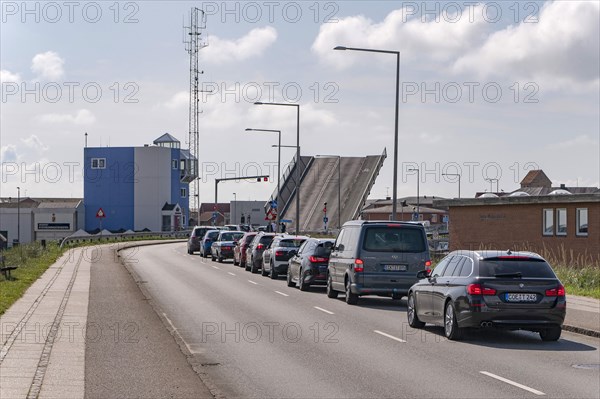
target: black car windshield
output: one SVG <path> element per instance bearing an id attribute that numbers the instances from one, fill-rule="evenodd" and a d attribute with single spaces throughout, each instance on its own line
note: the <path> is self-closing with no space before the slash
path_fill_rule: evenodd
<path id="1" fill-rule="evenodd" d="M 479 276 L 484 277 L 513 278 L 557 278 L 548 263 L 542 260 L 504 260 L 498 259 L 496 260 L 483 260 L 479 262 Z"/>
<path id="2" fill-rule="evenodd" d="M 296 248 L 300 247 L 305 240 L 306 239 L 284 239 L 286 240 L 281 240 L 279 244 L 279 247 L 290 248 Z"/>
<path id="3" fill-rule="evenodd" d="M 208 232 L 207 234 L 207 238 L 212 239 L 210 240 L 215 240 L 217 237 L 218 239 L 219 231 L 214 231 L 212 232 Z"/>
<path id="4" fill-rule="evenodd" d="M 220 241 L 235 241 L 240 239 L 243 235 L 243 233 L 239 232 L 232 232 L 230 233 L 223 233 L 222 232 Z"/>
<path id="5" fill-rule="evenodd" d="M 373 227 L 366 229 L 364 241 L 364 248 L 366 251 L 387 252 L 422 252 L 426 251 L 426 245 L 422 230 L 413 228 L 399 227 Z"/>
<path id="6" fill-rule="evenodd" d="M 269 244 L 273 241 L 274 237 L 275 236 L 262 236 L 259 242 L 263 244 Z"/>
<path id="7" fill-rule="evenodd" d="M 317 245 L 314 251 L 314 255 L 318 257 L 329 257 L 331 253 L 333 245 L 333 242 L 324 242 Z"/>

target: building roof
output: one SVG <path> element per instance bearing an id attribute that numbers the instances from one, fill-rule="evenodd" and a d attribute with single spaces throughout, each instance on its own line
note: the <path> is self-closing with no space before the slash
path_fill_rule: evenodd
<path id="1" fill-rule="evenodd" d="M 168 133 L 166 133 L 161 136 L 153 141 L 153 144 L 166 143 L 170 143 L 175 142 L 180 143 L 180 141 L 173 136 Z"/>
<path id="2" fill-rule="evenodd" d="M 213 203 L 202 203 L 200 206 L 200 212 L 208 212 L 212 213 L 215 209 L 215 204 Z M 230 211 L 230 203 L 217 203 L 216 206 L 216 210 L 221 213 L 229 213 Z"/>
<path id="3" fill-rule="evenodd" d="M 521 182 L 521 187 L 548 187 L 552 184 L 551 181 L 543 171 L 544 170 L 530 170 Z"/>
<path id="4" fill-rule="evenodd" d="M 34 198 L 27 197 L 21 198 L 21 202 L 17 202 L 17 198 L 0 198 L 0 208 L 47 208 L 77 208 L 83 199 L 79 198 Z"/>
<path id="5" fill-rule="evenodd" d="M 362 211 L 363 214 L 367 214 L 392 213 L 392 205 L 385 205 L 379 207 L 366 209 Z M 419 212 L 422 214 L 426 213 L 437 214 L 446 214 L 447 212 L 443 210 L 426 207 L 419 205 Z M 405 207 L 397 206 L 397 213 L 404 213 L 411 214 L 416 211 L 416 205 L 409 205 Z"/>
<path id="6" fill-rule="evenodd" d="M 436 201 L 436 206 L 456 207 L 471 206 L 484 206 L 530 204 L 536 204 L 540 203 L 545 204 L 570 203 L 600 202 L 600 191 L 592 194 L 555 195 L 527 196 L 514 196 L 516 197 L 507 196 L 492 198 L 472 198 L 448 199 Z"/>

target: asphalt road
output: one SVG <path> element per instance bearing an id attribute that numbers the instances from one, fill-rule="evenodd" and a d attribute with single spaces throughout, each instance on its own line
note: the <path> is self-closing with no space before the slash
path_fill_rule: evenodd
<path id="1" fill-rule="evenodd" d="M 600 339 L 567 333 L 556 343 L 541 342 L 538 334 L 523 332 L 469 332 L 463 342 L 445 340 L 441 328 L 428 327 L 424 330 L 413 330 L 406 323 L 405 301 L 394 301 L 388 298 L 362 297 L 358 306 L 348 306 L 341 297 L 335 300 L 326 297 L 324 288 L 315 287 L 306 293 L 287 286 L 283 277 L 277 281 L 247 272 L 229 262 L 221 264 L 186 253 L 185 243 L 138 248 L 122 255 L 142 280 L 145 288 L 164 317 L 183 341 L 184 351 L 191 353 L 205 379 L 209 380 L 217 391 L 227 397 L 285 398 L 397 398 L 401 397 L 440 398 L 518 398 L 523 397 L 600 398 Z M 588 368 L 573 365 L 593 365 Z"/>

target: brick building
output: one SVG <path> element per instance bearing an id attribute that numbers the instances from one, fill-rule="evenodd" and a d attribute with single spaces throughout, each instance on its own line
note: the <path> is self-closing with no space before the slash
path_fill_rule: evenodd
<path id="1" fill-rule="evenodd" d="M 478 249 L 483 248 L 496 249 L 531 250 L 551 259 L 571 264 L 588 263 L 597 264 L 600 260 L 600 191 L 595 193 L 562 195 L 510 196 L 491 198 L 453 199 L 436 201 L 436 206 L 447 206 L 449 210 L 449 224 L 450 250 L 463 249 Z"/>

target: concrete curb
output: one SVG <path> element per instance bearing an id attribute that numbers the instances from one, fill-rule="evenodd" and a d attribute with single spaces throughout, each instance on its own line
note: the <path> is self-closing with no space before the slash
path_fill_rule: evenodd
<path id="1" fill-rule="evenodd" d="M 593 337 L 600 338 L 600 331 L 597 331 L 575 326 L 563 324 L 562 328 L 563 330 L 579 334 Z"/>

